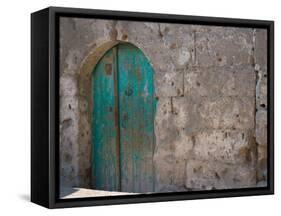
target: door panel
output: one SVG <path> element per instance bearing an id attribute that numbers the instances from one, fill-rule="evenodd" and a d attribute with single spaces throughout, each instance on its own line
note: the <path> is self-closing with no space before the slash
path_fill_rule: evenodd
<path id="1" fill-rule="evenodd" d="M 153 152 L 154 134 L 153 127 L 154 123 L 153 76 L 153 70 L 147 59 L 141 51 L 132 45 L 120 44 L 118 47 L 118 73 L 119 95 L 119 103 L 120 135 L 121 169 L 121 185 L 122 191 L 135 192 L 149 192 L 153 191 L 153 166 L 152 162 Z"/>
<path id="2" fill-rule="evenodd" d="M 118 128 L 116 124 L 115 114 L 116 104 L 114 93 L 114 73 L 116 73 L 116 47 L 107 52 L 103 58 L 98 63 L 92 76 L 93 102 L 92 127 L 92 139 L 93 145 L 92 156 L 93 172 L 92 179 L 93 187 L 97 189 L 113 191 L 118 191 L 120 187 L 119 181 L 120 177 L 119 172 L 119 151 L 117 147 L 117 138 Z"/>

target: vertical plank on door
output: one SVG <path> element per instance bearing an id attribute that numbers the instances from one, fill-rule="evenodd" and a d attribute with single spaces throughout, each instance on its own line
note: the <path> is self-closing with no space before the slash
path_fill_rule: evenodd
<path id="1" fill-rule="evenodd" d="M 119 97 L 120 140 L 121 180 L 121 190 L 131 192 L 154 192 L 154 173 L 153 166 L 154 130 L 154 91 L 153 76 L 154 72 L 148 60 L 138 48 L 128 44 L 118 44 L 118 75 Z"/>
<path id="2" fill-rule="evenodd" d="M 114 73 L 116 76 L 116 48 L 113 48 L 106 53 L 96 66 L 92 74 L 92 88 L 93 102 L 92 125 L 92 187 L 99 190 L 118 191 L 120 190 L 120 175 L 119 171 L 120 167 L 119 162 L 119 150 L 117 147 L 117 135 L 118 131 L 116 126 L 118 123 L 116 117 L 116 98 L 114 94 L 115 90 L 114 79 Z"/>

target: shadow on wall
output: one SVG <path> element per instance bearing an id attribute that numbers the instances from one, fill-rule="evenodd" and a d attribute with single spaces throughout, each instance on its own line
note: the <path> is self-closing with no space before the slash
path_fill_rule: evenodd
<path id="1" fill-rule="evenodd" d="M 64 187 L 62 188 L 61 188 L 60 192 L 60 196 L 63 197 L 67 196 L 73 193 L 78 191 L 79 190 L 74 188 L 68 187 Z"/>

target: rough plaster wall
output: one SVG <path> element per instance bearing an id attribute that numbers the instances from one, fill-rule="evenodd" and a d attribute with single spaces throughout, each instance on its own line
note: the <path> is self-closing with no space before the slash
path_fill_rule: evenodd
<path id="1" fill-rule="evenodd" d="M 155 132 L 156 140 L 154 160 L 156 179 L 156 191 L 173 191 L 221 188 L 250 187 L 265 184 L 266 174 L 266 148 L 267 143 L 266 126 L 267 105 L 266 60 L 266 31 L 246 28 L 217 27 L 173 24 L 166 24 L 67 18 L 61 18 L 60 80 L 61 90 L 60 112 L 61 134 L 61 185 L 66 186 L 90 187 L 90 135 L 91 128 L 85 111 L 89 105 L 79 96 L 78 82 L 79 70 L 83 61 L 90 51 L 111 40 L 129 41 L 139 47 L 150 60 L 155 72 L 155 96 L 158 101 L 155 122 Z M 78 119 L 85 123 L 79 126 Z M 78 107 L 80 103 L 84 107 Z"/>

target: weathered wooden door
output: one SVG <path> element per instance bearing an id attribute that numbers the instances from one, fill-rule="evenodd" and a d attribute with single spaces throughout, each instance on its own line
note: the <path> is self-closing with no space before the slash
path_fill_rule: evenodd
<path id="1" fill-rule="evenodd" d="M 92 125 L 92 186 L 96 189 L 114 191 L 139 192 L 150 192 L 154 191 L 154 171 L 153 166 L 154 136 L 154 114 L 155 106 L 153 76 L 154 72 L 152 67 L 147 59 L 141 50 L 130 44 L 126 43 L 121 43 L 106 52 L 95 68 L 92 74 L 92 88 L 93 102 Z"/>

